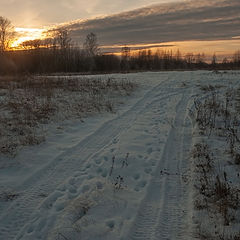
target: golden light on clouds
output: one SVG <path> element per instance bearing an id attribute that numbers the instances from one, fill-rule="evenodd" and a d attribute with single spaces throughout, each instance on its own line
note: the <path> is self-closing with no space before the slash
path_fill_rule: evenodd
<path id="1" fill-rule="evenodd" d="M 21 48 L 21 43 L 25 42 L 26 41 L 37 39 L 41 39 L 45 38 L 45 35 L 46 29 L 34 28 L 15 28 L 16 34 L 16 39 L 12 42 L 10 47 L 13 49 L 16 49 Z"/>
<path id="2" fill-rule="evenodd" d="M 198 41 L 197 40 L 193 41 L 182 41 L 170 42 L 147 44 L 130 44 L 126 46 L 131 48 L 133 54 L 138 52 L 140 50 L 150 50 L 154 52 L 160 50 L 167 51 L 171 51 L 175 54 L 179 49 L 183 55 L 190 53 L 196 54 L 201 53 L 205 53 L 205 55 L 210 57 L 214 54 L 219 55 L 220 59 L 231 56 L 235 51 L 240 49 L 240 37 L 235 37 L 230 40 L 226 40 Z M 110 49 L 110 53 L 114 48 L 116 55 L 121 55 L 121 48 L 126 45 L 111 45 L 113 46 L 103 46 L 103 49 Z"/>
<path id="3" fill-rule="evenodd" d="M 219 55 L 230 55 L 234 52 L 239 49 L 240 43 L 240 39 L 232 39 L 230 40 L 216 40 L 208 41 L 210 40 L 194 41 L 170 42 L 169 44 L 175 46 L 171 48 L 174 50 L 180 49 L 185 53 L 193 52 L 194 54 L 203 52 L 209 55 L 213 55 L 215 53 Z"/>

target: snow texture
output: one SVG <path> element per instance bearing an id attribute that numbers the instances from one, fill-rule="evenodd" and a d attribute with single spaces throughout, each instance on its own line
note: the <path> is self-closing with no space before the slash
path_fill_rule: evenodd
<path id="1" fill-rule="evenodd" d="M 121 105 L 116 113 L 89 117 L 83 122 L 75 120 L 49 125 L 48 134 L 46 142 L 39 145 L 22 149 L 14 160 L 17 164 L 0 169 L 0 239 L 22 239 L 26 240 L 47 239 L 115 240 L 119 239 L 126 240 L 193 239 L 193 208 L 192 163 L 190 159 L 190 153 L 192 146 L 192 134 L 193 128 L 189 112 L 193 105 L 194 98 L 199 91 L 197 85 L 202 84 L 231 84 L 240 76 L 231 73 L 220 76 L 211 72 L 201 71 L 194 72 L 181 72 L 137 73 L 124 75 L 116 74 L 110 76 L 123 77 L 137 82 L 140 86 L 138 90 Z"/>

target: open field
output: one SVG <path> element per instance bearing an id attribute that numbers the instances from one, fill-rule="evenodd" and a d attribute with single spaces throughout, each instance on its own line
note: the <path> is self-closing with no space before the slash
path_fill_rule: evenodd
<path id="1" fill-rule="evenodd" d="M 240 240 L 240 206 L 240 152 L 239 148 L 240 136 L 240 71 L 219 72 L 196 71 L 194 72 L 154 72 L 89 76 L 56 77 L 27 79 L 6 79 L 0 81 L 0 126 L 1 130 L 0 157 L 0 239 L 102 240 L 113 240 L 205 239 Z"/>
<path id="2" fill-rule="evenodd" d="M 44 124 L 55 121 L 75 118 L 82 119 L 87 116 L 102 112 L 113 112 L 116 104 L 116 96 L 129 96 L 136 87 L 136 84 L 123 79 L 115 79 L 110 77 L 106 79 L 81 77 L 49 77 L 18 76 L 14 77 L 0 77 L 0 109 L 1 113 L 0 120 L 0 132 L 1 136 L 0 145 L 0 153 L 14 155 L 21 146 L 32 145 L 41 143 L 45 138 L 43 132 Z"/>

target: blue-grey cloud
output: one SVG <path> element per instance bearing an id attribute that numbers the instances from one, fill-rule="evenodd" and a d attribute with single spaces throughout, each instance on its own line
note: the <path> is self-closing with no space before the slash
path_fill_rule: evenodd
<path id="1" fill-rule="evenodd" d="M 151 43 L 190 40 L 207 40 L 230 39 L 235 36 L 240 36 L 240 0 L 203 0 L 199 2 L 192 0 L 175 3 L 160 4 L 131 11 L 100 18 L 83 21 L 77 21 L 70 24 L 66 24 L 70 30 L 73 39 L 78 42 L 83 42 L 85 37 L 89 32 L 93 32 L 97 34 L 99 41 L 102 45 L 120 44 Z"/>
<path id="2" fill-rule="evenodd" d="M 107 15 L 141 7 L 149 4 L 173 1 L 177 1 L 175 0 L 108 0 L 92 0 L 88 1 L 84 0 L 0 0 L 0 15 L 7 17 L 18 27 L 39 27 L 43 25 L 47 25 L 59 23 L 78 19 L 82 19 L 89 18 L 101 15 Z"/>

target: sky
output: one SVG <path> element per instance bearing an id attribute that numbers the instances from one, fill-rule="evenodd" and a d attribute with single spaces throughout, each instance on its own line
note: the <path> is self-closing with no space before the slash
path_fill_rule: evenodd
<path id="1" fill-rule="evenodd" d="M 83 21 L 77 21 L 73 23 L 67 23 L 66 26 L 71 30 L 72 38 L 78 42 L 82 42 L 87 33 L 91 31 L 97 34 L 100 42 L 104 45 L 109 45 L 116 44 L 120 45 L 149 44 L 155 45 L 160 43 L 171 46 L 174 50 L 183 49 L 187 52 L 205 52 L 209 54 L 217 53 L 222 55 L 229 54 L 240 48 L 240 0 L 198 0 L 200 1 L 192 0 L 183 1 L 160 4 L 156 4 L 130 11 L 95 19 Z"/>
<path id="2" fill-rule="evenodd" d="M 10 19 L 16 27 L 20 27 L 39 28 L 43 26 L 47 26 L 79 19 L 85 19 L 107 15 L 121 12 L 143 7 L 148 5 L 167 2 L 180 1 L 178 0 L 88 0 L 90 1 L 84 0 L 0 0 L 0 15 L 4 16 Z"/>
<path id="3" fill-rule="evenodd" d="M 22 30 L 22 34 L 31 34 L 27 31 L 24 33 L 24 28 L 35 28 L 33 36 L 40 36 L 42 30 L 37 31 L 38 28 L 45 28 L 53 26 L 63 26 L 68 28 L 72 38 L 75 43 L 82 44 L 87 34 L 91 32 L 97 34 L 100 45 L 107 51 L 120 49 L 122 45 L 132 45 L 133 48 L 143 48 L 147 43 L 149 48 L 163 45 L 175 50 L 179 48 L 189 52 L 193 51 L 213 53 L 217 53 L 222 55 L 229 54 L 236 50 L 240 49 L 240 0 L 130 0 L 51 0 L 0 0 L 0 15 L 7 17 L 12 21 L 13 25 Z"/>

